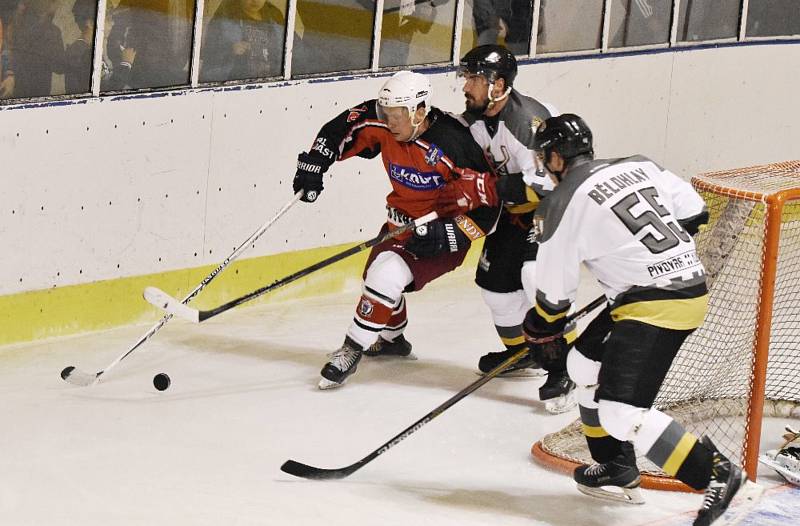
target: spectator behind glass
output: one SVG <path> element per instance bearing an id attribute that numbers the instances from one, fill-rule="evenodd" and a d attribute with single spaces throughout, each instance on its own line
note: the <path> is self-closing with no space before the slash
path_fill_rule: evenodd
<path id="1" fill-rule="evenodd" d="M 66 48 L 65 91 L 69 94 L 87 93 L 91 91 L 92 52 L 95 28 L 95 22 L 97 6 L 97 0 L 75 0 L 72 11 L 76 24 L 82 34 L 71 44 Z"/>
<path id="2" fill-rule="evenodd" d="M 135 50 L 135 61 L 132 66 L 127 86 L 133 89 L 182 85 L 188 82 L 188 65 L 192 31 L 191 22 L 195 4 L 194 0 L 121 0 L 118 7 L 113 14 L 113 27 L 107 33 L 106 48 L 110 62 L 115 66 L 125 61 L 123 56 L 123 50 L 130 49 Z"/>
<path id="3" fill-rule="evenodd" d="M 280 75 L 283 55 L 283 16 L 279 9 L 265 0 L 223 0 L 208 28 L 202 54 L 203 59 L 200 80 L 206 82 L 274 77 Z"/>
<path id="4" fill-rule="evenodd" d="M 0 0 L 0 99 L 10 97 L 13 89 L 14 78 L 13 73 L 10 69 L 10 40 L 12 32 L 12 22 L 19 0 Z"/>
<path id="5" fill-rule="evenodd" d="M 119 42 L 116 49 L 109 50 L 110 43 L 106 38 L 101 73 L 101 91 L 119 91 L 130 88 L 130 82 L 131 70 L 136 58 L 136 49 L 132 47 L 123 47 Z M 113 31 L 115 15 L 119 10 L 119 0 L 110 0 L 107 4 L 105 27 L 105 32 L 107 36 Z M 127 13 L 127 9 L 123 9 L 121 13 Z"/>
<path id="6" fill-rule="evenodd" d="M 478 34 L 477 45 L 505 43 L 505 47 L 516 55 L 529 55 L 532 17 L 532 0 L 474 0 L 473 9 L 474 26 Z"/>
<path id="7" fill-rule="evenodd" d="M 52 0 L 22 0 L 19 4 L 14 16 L 13 31 L 10 41 L 10 66 L 9 77 L 13 76 L 12 87 L 4 86 L 4 97 L 23 98 L 47 96 L 51 94 L 53 73 L 63 73 L 65 69 L 65 52 L 61 31 L 53 22 L 53 17 L 59 5 Z"/>

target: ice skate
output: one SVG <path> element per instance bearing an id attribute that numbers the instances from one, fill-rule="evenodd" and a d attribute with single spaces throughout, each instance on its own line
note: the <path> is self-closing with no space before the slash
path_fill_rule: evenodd
<path id="1" fill-rule="evenodd" d="M 523 358 L 498 376 L 507 378 L 512 377 L 526 377 L 530 378 L 541 377 L 547 374 L 529 352 Z M 478 375 L 484 375 L 489 372 L 519 351 L 520 350 L 507 350 L 497 352 L 491 352 L 481 357 L 479 361 L 478 370 Z"/>
<path id="2" fill-rule="evenodd" d="M 323 390 L 339 387 L 344 384 L 347 378 L 356 372 L 358 363 L 361 359 L 363 352 L 360 346 L 350 338 L 346 337 L 342 347 L 329 355 L 330 361 L 325 365 L 321 371 L 321 377 L 318 387 Z"/>
<path id="3" fill-rule="evenodd" d="M 785 442 L 781 447 L 775 450 L 771 450 L 766 453 L 759 456 L 759 462 L 773 469 L 788 482 L 796 486 L 800 486 L 800 433 L 787 425 L 786 429 L 787 433 L 783 435 Z"/>
<path id="4" fill-rule="evenodd" d="M 711 479 L 705 493 L 703 503 L 693 524 L 695 526 L 730 526 L 738 523 L 757 503 L 763 491 L 763 487 L 748 480 L 745 472 L 725 457 L 716 447 L 708 437 L 703 437 L 700 442 L 712 451 L 712 472 Z M 731 506 L 734 497 L 737 497 L 735 506 Z"/>
<path id="5" fill-rule="evenodd" d="M 570 411 L 577 406 L 575 391 L 576 384 L 570 379 L 566 371 L 549 372 L 546 382 L 539 389 L 539 396 L 540 400 L 545 402 L 545 409 L 552 414 L 558 414 Z"/>
<path id="6" fill-rule="evenodd" d="M 374 357 L 393 356 L 405 358 L 411 360 L 417 360 L 417 356 L 412 351 L 412 344 L 406 340 L 403 334 L 399 334 L 392 342 L 379 336 L 378 340 L 363 352 L 364 356 Z"/>
<path id="7" fill-rule="evenodd" d="M 631 504 L 644 504 L 644 500 L 639 488 L 641 480 L 639 471 L 636 465 L 634 456 L 621 454 L 610 462 L 601 464 L 583 465 L 575 469 L 573 476 L 579 491 L 587 495 L 606 500 Z M 618 490 L 604 489 L 607 488 L 618 488 Z"/>

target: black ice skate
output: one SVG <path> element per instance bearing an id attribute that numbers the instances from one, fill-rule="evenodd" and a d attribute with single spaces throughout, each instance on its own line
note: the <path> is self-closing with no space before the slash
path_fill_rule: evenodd
<path id="1" fill-rule="evenodd" d="M 318 385 L 319 389 L 331 389 L 343 385 L 347 378 L 351 375 L 356 372 L 358 363 L 361 359 L 363 352 L 360 346 L 350 338 L 346 337 L 342 347 L 336 351 L 328 355 L 331 359 L 323 368 L 321 371 L 322 378 Z"/>
<path id="2" fill-rule="evenodd" d="M 519 361 L 499 375 L 499 377 L 540 377 L 545 375 L 546 373 L 530 353 L 528 353 Z M 498 352 L 491 352 L 481 357 L 478 364 L 479 374 L 484 375 L 521 350 L 506 350 Z"/>
<path id="3" fill-rule="evenodd" d="M 730 526 L 738 523 L 758 501 L 764 488 L 747 480 L 746 473 L 723 455 L 708 437 L 703 437 L 700 442 L 712 452 L 712 472 L 711 479 L 705 493 L 703 503 L 693 524 L 695 526 L 708 526 L 712 524 L 719 526 Z M 729 506 L 736 495 L 739 495 L 737 507 L 729 509 Z"/>
<path id="4" fill-rule="evenodd" d="M 575 391 L 576 384 L 570 379 L 566 371 L 548 373 L 546 381 L 539 389 L 539 397 L 541 401 L 545 401 L 545 406 L 547 411 L 553 414 L 560 414 L 571 410 L 576 407 L 577 403 Z"/>
<path id="5" fill-rule="evenodd" d="M 417 360 L 416 356 L 412 351 L 412 344 L 405 339 L 404 335 L 400 334 L 393 341 L 389 341 L 381 337 L 367 349 L 362 353 L 366 356 L 372 357 L 385 356 L 395 356 L 405 358 L 412 360 Z"/>
<path id="6" fill-rule="evenodd" d="M 587 495 L 616 502 L 622 502 L 630 504 L 645 504 L 640 489 L 640 474 L 635 462 L 635 457 L 632 450 L 629 455 L 621 454 L 610 462 L 601 464 L 583 465 L 575 469 L 573 476 L 577 484 L 578 490 Z M 620 491 L 605 489 L 603 487 L 610 487 L 619 488 Z"/>

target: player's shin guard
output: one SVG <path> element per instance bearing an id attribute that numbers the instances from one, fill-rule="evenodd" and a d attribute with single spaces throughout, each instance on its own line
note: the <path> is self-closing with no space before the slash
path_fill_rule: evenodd
<path id="1" fill-rule="evenodd" d="M 388 322 L 376 341 L 364 351 L 364 355 L 369 357 L 390 356 L 397 356 L 413 360 L 417 359 L 412 350 L 412 344 L 406 340 L 402 333 L 407 325 L 405 297 L 401 296 L 400 304 L 394 309 Z"/>

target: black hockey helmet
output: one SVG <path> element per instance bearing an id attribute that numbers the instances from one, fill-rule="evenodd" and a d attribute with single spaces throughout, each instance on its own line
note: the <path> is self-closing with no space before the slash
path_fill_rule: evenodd
<path id="1" fill-rule="evenodd" d="M 568 160 L 583 154 L 593 154 L 593 139 L 591 130 L 582 118 L 574 114 L 563 114 L 558 116 L 548 118 L 539 125 L 535 133 L 533 148 L 544 152 L 545 159 L 549 159 L 550 154 L 554 149 L 563 159 Z"/>
<path id="2" fill-rule="evenodd" d="M 486 44 L 474 48 L 467 53 L 461 60 L 459 69 L 462 74 L 465 73 L 484 75 L 491 84 L 498 78 L 503 78 L 507 87 L 512 86 L 517 73 L 517 62 L 513 53 L 503 46 L 492 44 Z"/>

